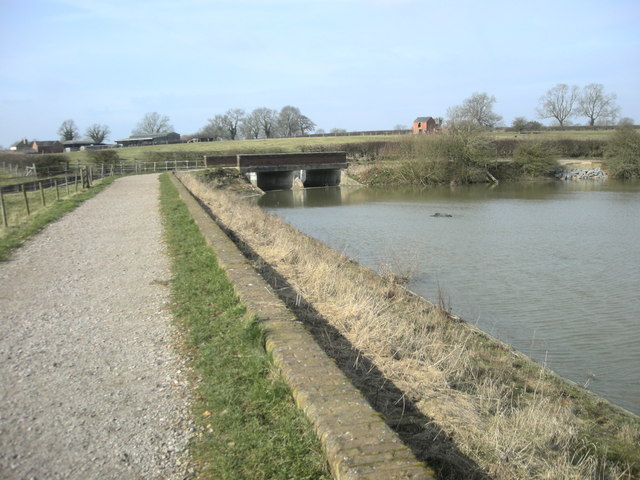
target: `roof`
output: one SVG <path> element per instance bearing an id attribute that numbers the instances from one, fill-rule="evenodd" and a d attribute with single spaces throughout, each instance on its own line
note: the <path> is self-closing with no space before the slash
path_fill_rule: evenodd
<path id="1" fill-rule="evenodd" d="M 166 132 L 164 133 L 151 134 L 143 135 L 133 135 L 125 139 L 117 140 L 117 142 L 128 141 L 148 141 L 160 138 L 171 136 L 181 136 L 175 132 Z"/>
<path id="2" fill-rule="evenodd" d="M 65 141 L 64 140 L 63 145 L 68 146 L 80 145 L 78 146 L 86 145 L 91 145 L 97 143 L 90 139 L 82 139 L 80 140 L 71 140 Z"/>
<path id="3" fill-rule="evenodd" d="M 433 117 L 429 117 L 431 116 L 427 117 L 419 117 L 414 120 L 414 122 L 428 122 L 429 120 L 433 120 Z"/>
<path id="4" fill-rule="evenodd" d="M 40 141 L 36 140 L 32 143 L 36 143 L 39 146 L 43 147 L 48 146 L 52 146 L 58 144 L 60 144 L 60 142 L 56 140 L 57 141 Z"/>

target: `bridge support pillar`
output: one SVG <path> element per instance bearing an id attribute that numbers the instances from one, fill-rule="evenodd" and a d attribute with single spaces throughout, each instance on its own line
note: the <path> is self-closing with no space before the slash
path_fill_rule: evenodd
<path id="1" fill-rule="evenodd" d="M 338 186 L 340 183 L 341 173 L 341 169 L 311 169 L 306 171 L 306 177 L 304 183 L 305 188 L 306 187 Z"/>
<path id="2" fill-rule="evenodd" d="M 257 172 L 257 186 L 264 191 L 275 190 L 288 190 L 292 188 L 293 182 L 293 171 L 275 171 L 273 172 Z"/>

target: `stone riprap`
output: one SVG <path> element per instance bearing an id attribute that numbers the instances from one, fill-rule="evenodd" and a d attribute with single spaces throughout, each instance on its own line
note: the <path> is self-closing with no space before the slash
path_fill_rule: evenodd
<path id="1" fill-rule="evenodd" d="M 564 169 L 556 173 L 556 178 L 564 180 L 599 180 L 607 178 L 607 173 L 599 167 L 591 169 L 579 169 L 581 168 Z"/>

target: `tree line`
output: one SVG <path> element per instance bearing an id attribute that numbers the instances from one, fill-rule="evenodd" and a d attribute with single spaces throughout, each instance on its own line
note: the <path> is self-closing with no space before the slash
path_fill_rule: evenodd
<path id="1" fill-rule="evenodd" d="M 241 138 L 250 139 L 284 137 L 293 137 L 307 134 L 313 132 L 316 126 L 314 122 L 300 112 L 299 108 L 289 105 L 284 107 L 279 111 L 264 107 L 255 109 L 247 114 L 243 109 L 229 109 L 223 114 L 219 114 L 208 120 L 208 123 L 194 136 L 210 138 L 217 140 L 235 140 Z"/>
<path id="2" fill-rule="evenodd" d="M 585 117 L 589 126 L 593 127 L 597 125 L 613 125 L 618 119 L 620 109 L 616 102 L 616 95 L 612 93 L 607 93 L 602 84 L 593 83 L 581 88 L 564 84 L 558 84 L 546 92 L 539 100 L 536 112 L 539 119 L 552 119 L 562 128 L 568 125 L 571 119 L 577 117 Z M 448 118 L 447 123 L 450 128 L 494 128 L 501 123 L 502 117 L 493 111 L 493 107 L 496 102 L 496 97 L 485 93 L 474 93 L 460 105 L 450 107 L 447 111 Z M 513 120 L 512 127 L 520 131 L 525 130 L 538 130 L 544 126 L 539 122 L 528 120 L 524 117 L 517 117 Z M 629 118 L 622 118 L 618 124 L 633 124 L 633 120 Z"/>
<path id="3" fill-rule="evenodd" d="M 206 125 L 197 132 L 188 136 L 218 140 L 255 139 L 260 138 L 293 137 L 307 134 L 313 132 L 316 126 L 314 122 L 300 112 L 299 108 L 288 105 L 279 110 L 267 108 L 257 108 L 247 114 L 243 109 L 230 109 L 209 119 Z M 139 136 L 163 134 L 175 131 L 168 116 L 153 112 L 146 113 L 131 132 L 131 136 Z M 106 140 L 111 132 L 109 126 L 96 123 L 87 128 L 84 133 L 85 138 L 91 139 L 95 144 L 101 144 Z M 58 130 L 61 141 L 72 141 L 80 138 L 80 130 L 71 118 L 62 122 Z"/>

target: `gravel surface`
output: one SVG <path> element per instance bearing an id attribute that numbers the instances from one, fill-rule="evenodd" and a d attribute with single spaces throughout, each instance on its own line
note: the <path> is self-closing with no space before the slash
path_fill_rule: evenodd
<path id="1" fill-rule="evenodd" d="M 181 479 L 189 476 L 187 443 L 192 434 L 185 363 L 173 347 L 177 334 L 171 324 L 168 282 L 170 278 L 169 261 L 164 251 L 159 213 L 159 184 L 156 174 L 123 178 L 45 230 L 19 249 L 11 260 L 0 264 L 0 479 Z"/>

